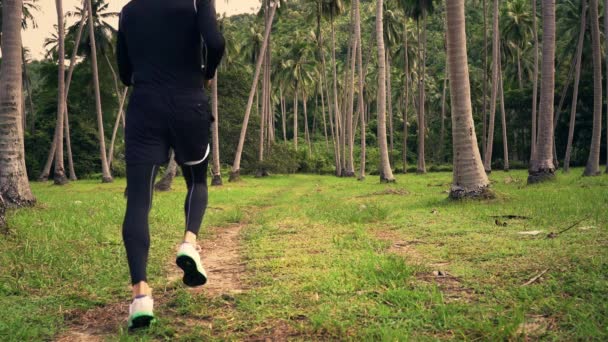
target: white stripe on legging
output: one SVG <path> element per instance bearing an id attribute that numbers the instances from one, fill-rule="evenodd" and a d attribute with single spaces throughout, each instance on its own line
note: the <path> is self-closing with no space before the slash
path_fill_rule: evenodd
<path id="1" fill-rule="evenodd" d="M 189 225 L 189 221 L 191 209 L 191 204 L 192 196 L 195 190 L 195 184 L 196 184 L 194 180 L 194 173 L 193 169 L 195 168 L 190 168 L 191 172 L 191 176 L 192 188 L 190 191 L 190 194 L 188 200 L 188 209 L 186 221 L 186 230 L 188 230 Z"/>
<path id="2" fill-rule="evenodd" d="M 156 165 L 153 165 L 153 166 L 150 178 L 150 190 L 149 203 L 149 207 L 148 211 L 149 213 L 152 207 L 153 192 L 153 188 L 155 172 Z"/>

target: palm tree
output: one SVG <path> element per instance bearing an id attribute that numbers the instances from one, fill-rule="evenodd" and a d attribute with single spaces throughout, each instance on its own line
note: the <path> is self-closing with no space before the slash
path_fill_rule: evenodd
<path id="1" fill-rule="evenodd" d="M 604 32 L 605 44 L 606 52 L 605 50 L 606 66 L 606 74 L 607 72 L 606 81 L 606 90 L 607 94 L 606 97 L 608 100 L 608 4 L 605 3 L 604 6 L 605 13 L 604 14 Z M 606 119 L 607 117 L 606 126 L 606 168 L 605 173 L 608 174 L 608 102 L 607 105 L 607 112 Z"/>
<path id="2" fill-rule="evenodd" d="M 555 84 L 555 43 L 556 39 L 555 10 L 555 0 L 543 0 L 542 4 L 543 26 L 542 68 L 541 89 L 540 109 L 539 113 L 538 132 L 536 153 L 533 157 L 529 171 L 528 184 L 542 182 L 555 177 L 555 167 L 553 161 L 553 120 Z"/>
<path id="3" fill-rule="evenodd" d="M 449 197 L 454 199 L 488 197 L 489 182 L 482 163 L 477 143 L 472 112 L 466 42 L 464 4 L 465 0 L 446 0 L 448 69 L 450 83 L 450 94 L 452 106 L 452 132 L 454 148 L 454 165 L 453 182 Z"/>
<path id="4" fill-rule="evenodd" d="M 587 24 L 587 0 L 582 0 L 582 11 L 579 34 L 579 38 L 575 58 L 575 74 L 572 99 L 571 112 L 569 124 L 569 128 L 566 152 L 564 159 L 563 171 L 568 172 L 569 171 L 573 137 L 574 133 L 576 113 L 577 108 L 581 66 L 582 64 L 582 56 L 585 35 Z"/>
<path id="5" fill-rule="evenodd" d="M 377 102 L 378 118 L 378 143 L 380 155 L 380 182 L 396 182 L 392 172 L 389 158 L 387 142 L 386 127 L 386 63 L 383 26 L 383 0 L 377 0 L 376 27 L 378 58 L 378 98 Z"/>
<path id="6" fill-rule="evenodd" d="M 91 61 L 95 94 L 99 140 L 100 144 L 100 153 L 102 168 L 102 182 L 108 183 L 113 181 L 110 171 L 107 159 L 106 152 L 105 139 L 103 123 L 103 115 L 101 105 L 100 87 L 98 73 L 97 54 L 94 25 L 95 21 L 93 11 L 92 0 L 87 0 L 88 7 L 89 11 L 88 15 L 89 19 L 89 38 L 91 46 Z"/>
<path id="7" fill-rule="evenodd" d="M 120 13 L 114 12 L 109 12 L 109 3 L 104 0 L 91 0 L 92 10 L 92 20 L 95 42 L 94 42 L 97 52 L 104 56 L 113 54 L 113 40 L 117 31 L 109 21 L 118 17 Z M 77 7 L 75 11 L 70 11 L 65 15 L 70 18 L 73 17 L 77 19 L 75 23 L 67 29 L 70 35 L 75 35 L 79 28 L 79 22 L 82 16 L 88 14 L 83 11 L 83 8 Z M 79 43 L 80 45 L 79 49 L 81 56 L 89 58 L 91 56 L 93 43 L 91 36 L 84 36 Z M 89 7 L 85 3 L 83 7 Z"/>
<path id="8" fill-rule="evenodd" d="M 63 185 L 69 182 L 65 174 L 63 150 L 65 107 L 66 103 L 65 98 L 65 46 L 64 17 L 62 0 L 56 0 L 56 7 L 58 22 L 58 91 L 57 119 L 55 132 L 56 138 L 54 178 L 54 183 L 57 185 Z"/>
<path id="9" fill-rule="evenodd" d="M 23 0 L 3 0 L 2 24 L 3 28 L 2 45 L 2 64 L 0 68 L 0 120 L 0 161 L 0 195 L 8 205 L 24 206 L 35 203 L 35 198 L 32 193 L 29 184 L 26 171 L 23 134 L 21 105 L 22 89 L 22 62 L 21 15 L 23 7 Z"/>
<path id="10" fill-rule="evenodd" d="M 537 27 L 537 0 L 531 0 L 532 2 L 533 33 L 534 45 L 534 63 L 533 86 L 532 111 L 532 115 L 531 119 L 532 123 L 531 132 L 531 162 L 533 161 L 536 154 L 537 140 L 537 104 L 538 94 L 539 52 L 538 30 Z"/>
<path id="11" fill-rule="evenodd" d="M 426 39 L 427 17 L 434 12 L 434 5 L 433 0 L 402 0 L 402 5 L 407 14 L 406 16 L 414 19 L 417 23 L 418 49 L 419 53 L 418 58 L 421 64 L 418 74 L 418 88 L 419 92 L 418 97 L 418 158 L 417 173 L 426 173 L 425 152 L 426 118 L 425 120 L 425 104 L 426 100 L 425 89 L 426 57 Z M 423 27 L 422 38 L 420 35 L 420 24 L 421 20 Z"/>
<path id="12" fill-rule="evenodd" d="M 599 25 L 598 4 L 598 0 L 590 0 L 590 27 L 592 39 L 593 54 L 594 86 L 594 115 L 592 136 L 589 156 L 586 167 L 584 172 L 584 176 L 596 176 L 601 174 L 600 167 L 600 153 L 602 125 L 602 98 L 603 92 L 602 88 L 601 53 L 600 32 Z"/>
<path id="13" fill-rule="evenodd" d="M 359 45 L 356 55 L 357 60 L 358 84 L 358 107 L 357 111 L 360 118 L 361 128 L 361 164 L 358 179 L 363 180 L 365 179 L 366 149 L 366 125 L 364 111 L 364 79 L 365 77 L 363 69 L 362 56 L 362 48 L 361 25 L 360 4 L 360 0 L 353 0 L 353 10 L 355 13 L 355 38 Z"/>
<path id="14" fill-rule="evenodd" d="M 264 38 L 257 61 L 251 90 L 249 96 L 240 136 L 230 176 L 229 181 L 238 181 L 240 178 L 240 166 L 241 158 L 244 146 L 244 142 L 254 97 L 256 92 L 258 82 L 262 64 L 267 48 L 273 21 L 277 6 L 277 4 L 274 0 L 270 6 L 270 13 L 264 34 Z"/>
<path id="15" fill-rule="evenodd" d="M 216 75 L 212 82 L 212 114 L 215 119 L 212 125 L 212 156 L 213 160 L 212 167 L 212 179 L 211 186 L 220 186 L 223 184 L 221 176 L 220 156 L 219 147 L 219 121 L 218 98 L 218 76 Z"/>
<path id="16" fill-rule="evenodd" d="M 499 81 L 499 69 L 501 56 L 500 52 L 499 37 L 500 33 L 499 28 L 499 0 L 494 0 L 493 13 L 494 11 L 493 27 L 492 60 L 493 58 L 492 73 L 492 87 L 490 105 L 489 122 L 486 152 L 484 156 L 484 168 L 487 173 L 491 172 L 491 167 L 493 147 L 495 123 L 496 103 L 497 95 L 499 87 L 498 83 Z"/>
<path id="17" fill-rule="evenodd" d="M 515 59 L 517 67 L 517 80 L 520 89 L 523 89 L 523 78 L 522 55 L 532 35 L 532 18 L 527 0 L 512 0 L 506 2 L 503 13 L 500 19 L 502 35 L 504 43 L 505 51 L 510 53 Z"/>

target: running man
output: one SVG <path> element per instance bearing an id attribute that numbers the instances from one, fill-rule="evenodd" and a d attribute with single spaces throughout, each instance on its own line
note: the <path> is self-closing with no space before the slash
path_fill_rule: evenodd
<path id="1" fill-rule="evenodd" d="M 210 125 L 214 120 L 210 111 L 209 99 L 204 90 L 209 87 L 224 53 L 225 41 L 218 28 L 215 9 L 209 0 L 133 0 L 121 10 L 117 48 L 117 57 L 121 80 L 127 86 L 133 86 L 126 118 L 127 207 L 123 225 L 123 237 L 131 276 L 133 299 L 129 312 L 128 325 L 130 329 L 147 327 L 154 318 L 151 291 L 148 285 L 146 270 L 150 243 L 148 217 L 152 202 L 154 180 L 160 165 L 168 162 L 170 149 L 174 150 L 176 162 L 181 166 L 188 190 L 185 202 L 185 234 L 175 262 L 184 270 L 183 282 L 188 286 L 201 286 L 208 280 L 196 248 L 196 238 L 201 226 L 207 203 L 207 170 L 208 166 Z"/>

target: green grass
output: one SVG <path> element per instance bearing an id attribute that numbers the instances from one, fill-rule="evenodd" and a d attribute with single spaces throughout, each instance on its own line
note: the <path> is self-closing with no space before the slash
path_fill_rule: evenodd
<path id="1" fill-rule="evenodd" d="M 173 192 L 157 194 L 151 216 L 152 246 L 149 272 L 152 288 L 165 299 L 157 308 L 159 321 L 151 330 L 128 336 L 122 327 L 114 328 L 109 340 L 228 340 L 284 336 L 296 339 L 385 340 L 517 340 L 526 338 L 552 340 L 608 340 L 608 177 L 582 178 L 577 168 L 568 175 L 559 174 L 556 182 L 526 187 L 526 172 L 492 173 L 493 187 L 500 198 L 483 202 L 451 202 L 446 199 L 451 173 L 397 176 L 397 184 L 381 185 L 375 176 L 364 181 L 307 175 L 275 176 L 264 179 L 245 178 L 244 182 L 211 189 L 205 226 L 223 227 L 242 222 L 242 242 L 247 271 L 243 278 L 249 290 L 234 296 L 210 298 L 184 290 L 179 282 L 168 284 L 169 264 L 183 227 L 182 207 L 185 188 L 179 178 Z M 32 184 L 39 203 L 36 208 L 11 211 L 7 217 L 13 233 L 0 239 L 0 340 L 50 340 L 68 330 L 73 313 L 129 302 L 128 273 L 120 234 L 124 208 L 124 179 L 108 185 L 83 180 L 61 188 L 45 184 Z M 553 239 L 546 238 L 547 233 L 556 232 L 585 217 L 585 222 Z M 495 215 L 520 215 L 529 219 L 498 219 L 508 225 L 496 225 Z M 528 286 L 521 286 L 545 268 L 549 271 L 538 281 Z M 435 278 L 432 270 L 449 271 L 450 278 Z M 401 245 L 411 243 L 406 249 L 390 248 L 398 240 Z M 536 236 L 517 234 L 534 230 L 544 231 Z"/>

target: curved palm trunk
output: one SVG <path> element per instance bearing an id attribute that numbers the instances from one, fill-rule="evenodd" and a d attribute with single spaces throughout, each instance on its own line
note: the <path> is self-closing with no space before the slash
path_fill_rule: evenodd
<path id="1" fill-rule="evenodd" d="M 64 131 L 64 110 L 66 102 L 65 99 L 65 41 L 63 5 L 61 0 L 55 0 L 58 22 L 58 94 L 57 119 L 55 131 L 56 139 L 55 159 L 54 176 L 54 185 L 63 185 L 69 183 L 65 173 L 63 149 Z"/>
<path id="2" fill-rule="evenodd" d="M 537 144 L 537 120 L 537 104 L 538 94 L 539 54 L 539 43 L 538 39 L 537 18 L 537 8 L 536 6 L 537 0 L 532 0 L 533 27 L 534 47 L 534 64 L 533 87 L 532 110 L 532 115 L 531 122 L 532 120 L 531 135 L 531 149 L 530 166 L 531 166 L 536 154 Z"/>
<path id="3" fill-rule="evenodd" d="M 273 2 L 270 7 L 270 12 L 265 31 L 264 38 L 258 59 L 256 63 L 256 67 L 251 90 L 250 91 L 248 102 L 244 118 L 238 145 L 229 180 L 231 182 L 240 180 L 240 166 L 246 133 L 253 103 L 253 99 L 255 95 L 262 64 L 267 48 L 273 21 L 277 6 L 275 2 Z"/>
<path id="4" fill-rule="evenodd" d="M 162 177 L 155 185 L 155 190 L 160 191 L 170 191 L 172 183 L 177 174 L 177 164 L 175 160 L 174 151 L 171 151 L 171 155 L 169 163 Z"/>
<path id="5" fill-rule="evenodd" d="M 212 82 L 212 114 L 215 119 L 212 125 L 212 156 L 213 160 L 212 165 L 212 177 L 211 186 L 220 186 L 223 184 L 221 176 L 220 154 L 219 147 L 219 121 L 218 98 L 218 76 L 216 75 Z"/>
<path id="6" fill-rule="evenodd" d="M 542 13 L 543 11 L 543 35 L 541 93 L 538 132 L 539 130 L 536 154 L 532 162 L 532 166 L 529 172 L 528 183 L 530 184 L 544 181 L 555 177 L 555 168 L 553 162 L 553 119 L 555 84 L 555 71 L 554 67 L 555 61 L 555 4 L 554 0 L 543 0 Z"/>
<path id="7" fill-rule="evenodd" d="M 378 60 L 378 118 L 378 141 L 380 156 L 380 182 L 396 182 L 392 172 L 388 152 L 386 126 L 386 79 L 385 50 L 383 28 L 383 0 L 377 0 L 376 24 Z"/>
<path id="8" fill-rule="evenodd" d="M 102 182 L 109 183 L 113 181 L 110 171 L 106 155 L 105 136 L 103 122 L 103 115 L 101 105 L 100 85 L 98 73 L 97 52 L 95 39 L 94 26 L 94 21 L 91 0 L 87 0 L 89 11 L 88 17 L 89 19 L 89 36 L 91 44 L 91 60 L 94 86 L 98 128 L 100 147 L 100 152 L 102 171 Z"/>
<path id="9" fill-rule="evenodd" d="M 497 100 L 499 73 L 499 59 L 501 58 L 499 42 L 499 6 L 498 4 L 499 0 L 494 0 L 493 38 L 493 52 L 492 81 L 492 88 L 490 104 L 489 122 L 486 152 L 484 156 L 484 168 L 487 173 L 491 172 L 491 167 L 493 146 L 495 125 L 496 101 Z"/>
<path id="10" fill-rule="evenodd" d="M 601 174 L 600 167 L 600 155 L 602 124 L 602 97 L 603 93 L 602 84 L 602 68 L 601 51 L 598 6 L 598 0 L 590 0 L 590 29 L 592 34 L 594 82 L 594 110 L 593 131 L 589 156 L 586 167 L 584 172 L 584 176 L 596 176 Z"/>
<path id="11" fill-rule="evenodd" d="M 21 22 L 22 0 L 4 0 L 2 17 L 3 27 L 2 44 L 1 48 L 3 60 L 0 69 L 0 127 L 0 195 L 8 205 L 21 206 L 31 205 L 36 202 L 30 188 L 26 170 L 21 106 L 22 98 L 22 72 L 21 49 L 22 45 L 21 30 Z"/>
<path id="12" fill-rule="evenodd" d="M 580 82 L 583 46 L 587 22 L 587 11 L 586 0 L 583 0 L 583 8 L 581 18 L 581 25 L 579 30 L 579 34 L 576 54 L 574 84 L 572 98 L 572 104 L 570 116 L 568 137 L 566 151 L 564 159 L 563 172 L 569 172 L 572 147 L 573 137 L 575 127 L 575 123 L 579 88 L 579 82 Z"/>
<path id="13" fill-rule="evenodd" d="M 452 115 L 452 129 L 454 156 L 454 167 L 453 182 L 450 194 L 451 199 L 488 197 L 489 182 L 482 163 L 477 142 L 472 112 L 466 42 L 464 4 L 465 0 L 450 0 L 446 2 L 447 22 L 447 34 L 448 66 Z"/>
<path id="14" fill-rule="evenodd" d="M 112 135 L 109 152 L 108 153 L 108 163 L 111 167 L 113 162 L 114 152 L 114 148 L 117 134 L 121 119 L 124 114 L 123 109 L 124 111 L 124 106 L 127 98 L 128 88 L 125 88 L 119 100 L 119 108 L 114 125 Z"/>

